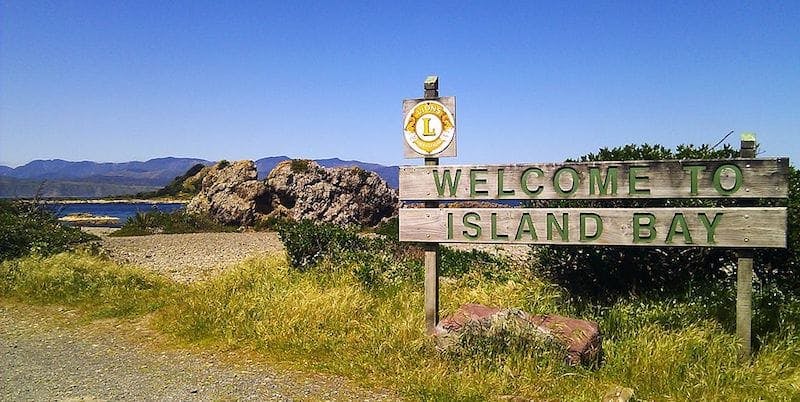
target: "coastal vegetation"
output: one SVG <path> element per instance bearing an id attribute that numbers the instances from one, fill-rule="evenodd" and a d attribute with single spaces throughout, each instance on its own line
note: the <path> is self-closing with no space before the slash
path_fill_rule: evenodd
<path id="1" fill-rule="evenodd" d="M 174 178 L 172 181 L 165 186 L 155 191 L 141 192 L 134 195 L 133 198 L 140 199 L 181 199 L 179 200 L 189 199 L 195 195 L 200 191 L 200 187 L 204 174 L 208 170 L 205 164 L 201 163 L 197 163 L 191 167 L 183 174 Z"/>
<path id="2" fill-rule="evenodd" d="M 473 337 L 457 354 L 440 352 L 424 331 L 422 275 L 423 253 L 420 246 L 397 241 L 397 219 L 386 221 L 366 237 L 358 228 L 318 223 L 310 220 L 274 222 L 287 254 L 248 259 L 208 280 L 184 285 L 135 267 L 119 264 L 89 250 L 60 252 L 79 242 L 75 240 L 42 254 L 33 240 L 0 263 L 0 297 L 31 303 L 57 303 L 81 309 L 87 317 L 148 318 L 148 322 L 178 344 L 253 351 L 277 367 L 342 375 L 368 387 L 386 387 L 409 399 L 480 400 L 503 397 L 554 400 L 597 400 L 612 389 L 631 388 L 640 400 L 792 400 L 800 397 L 800 289 L 797 280 L 800 179 L 796 170 L 790 170 L 788 250 L 756 255 L 753 327 L 756 353 L 748 360 L 740 360 L 735 335 L 735 280 L 731 266 L 733 254 L 716 251 L 606 247 L 588 248 L 533 247 L 526 259 L 518 260 L 478 251 L 461 251 L 442 247 L 441 309 L 444 317 L 466 302 L 517 308 L 535 314 L 557 314 L 596 321 L 602 329 L 605 361 L 597 368 L 569 367 L 542 345 L 521 345 L 505 337 Z M 180 213 L 143 215 L 132 220 L 129 230 L 143 233 L 202 230 L 204 218 Z M 661 159 L 684 156 L 685 150 L 643 146 L 605 150 L 585 158 Z M 2 234 L 19 223 L 0 214 Z M 185 219 L 184 226 L 169 226 Z M 47 225 L 47 232 L 62 233 Z M 719 152 L 702 147 L 699 152 Z"/>
<path id="3" fill-rule="evenodd" d="M 78 245 L 99 239 L 95 236 L 84 232 L 78 229 L 61 225 L 54 215 L 37 203 L 33 202 L 4 200 L 0 200 L 0 261 L 24 256 L 30 254 L 47 256 L 68 250 Z"/>
<path id="4" fill-rule="evenodd" d="M 120 229 L 111 233 L 110 236 L 139 236 L 157 234 L 193 233 L 204 232 L 230 232 L 235 231 L 237 227 L 220 224 L 209 217 L 201 214 L 195 214 L 189 213 L 182 209 L 171 212 L 157 211 L 139 212 L 129 218 Z"/>

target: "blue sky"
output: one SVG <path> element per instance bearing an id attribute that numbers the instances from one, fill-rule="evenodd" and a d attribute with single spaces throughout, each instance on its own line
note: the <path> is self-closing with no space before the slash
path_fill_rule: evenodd
<path id="1" fill-rule="evenodd" d="M 681 143 L 714 143 L 733 129 L 738 134 L 728 141 L 737 145 L 739 132 L 756 131 L 765 156 L 800 156 L 800 2 L 420 2 L 392 2 L 56 1 L 0 1 L 0 164 L 16 166 L 35 159 L 122 161 L 178 156 L 233 160 L 278 155 L 313 158 L 337 157 L 389 164 L 417 164 L 421 161 L 402 159 L 401 100 L 421 96 L 425 75 L 440 75 L 441 95 L 457 96 L 458 157 L 442 163 L 553 162 L 595 151 L 600 147 L 647 142 L 674 146 Z"/>

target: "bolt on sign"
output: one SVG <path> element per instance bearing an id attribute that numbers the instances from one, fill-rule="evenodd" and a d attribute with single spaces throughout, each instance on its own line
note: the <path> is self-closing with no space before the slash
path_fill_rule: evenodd
<path id="1" fill-rule="evenodd" d="M 476 166 L 403 166 L 400 171 L 400 199 L 404 201 L 501 200 L 569 200 L 658 199 L 787 198 L 788 158 L 767 159 L 630 161 L 550 164 L 527 164 Z M 786 207 L 714 207 L 706 208 L 406 208 L 400 209 L 400 241 L 453 243 L 457 242 L 645 246 L 768 247 L 786 248 Z"/>
<path id="2" fill-rule="evenodd" d="M 456 142 L 455 97 L 441 97 L 434 99 L 407 99 L 403 101 L 403 123 L 404 157 L 409 158 L 451 157 L 456 155 Z"/>

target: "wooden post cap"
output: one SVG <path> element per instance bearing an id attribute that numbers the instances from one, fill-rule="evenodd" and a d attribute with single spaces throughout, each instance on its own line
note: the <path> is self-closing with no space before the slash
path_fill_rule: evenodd
<path id="1" fill-rule="evenodd" d="M 424 82 L 424 89 L 427 90 L 438 90 L 438 80 L 439 80 L 438 76 L 433 75 L 427 77 Z"/>

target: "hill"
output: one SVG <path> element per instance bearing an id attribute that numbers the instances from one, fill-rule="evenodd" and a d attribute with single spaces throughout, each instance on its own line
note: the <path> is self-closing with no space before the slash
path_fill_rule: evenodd
<path id="1" fill-rule="evenodd" d="M 50 198 L 96 198 L 125 195 L 154 190 L 158 188 L 154 186 L 131 185 L 95 182 L 81 181 L 52 180 L 40 179 L 36 180 L 30 179 L 22 179 L 0 176 L 0 198 L 31 198 L 35 197 Z"/>
<path id="2" fill-rule="evenodd" d="M 101 163 L 89 161 L 72 162 L 59 159 L 45 160 L 36 160 L 16 168 L 0 166 L 0 197 L 7 198 L 40 196 L 45 197 L 65 197 L 88 198 L 127 195 L 147 192 L 177 184 L 181 177 L 191 168 L 199 164 L 207 166 L 215 162 L 196 158 L 186 158 L 164 157 L 141 162 L 137 161 L 118 163 Z M 392 188 L 398 188 L 398 167 L 336 158 L 315 160 L 324 167 L 357 166 L 376 173 L 384 179 Z M 256 160 L 259 178 L 263 179 L 277 164 L 290 158 L 286 156 L 273 156 Z"/>
<path id="3" fill-rule="evenodd" d="M 93 183 L 106 183 L 139 186 L 159 187 L 165 185 L 176 176 L 185 172 L 192 166 L 199 163 L 206 165 L 213 163 L 204 159 L 167 157 L 154 159 L 143 162 L 138 161 L 119 163 L 101 163 L 89 161 L 72 162 L 59 159 L 47 160 L 36 160 L 22 166 L 8 170 L 0 169 L 0 175 L 18 179 L 45 180 L 62 180 Z"/>

